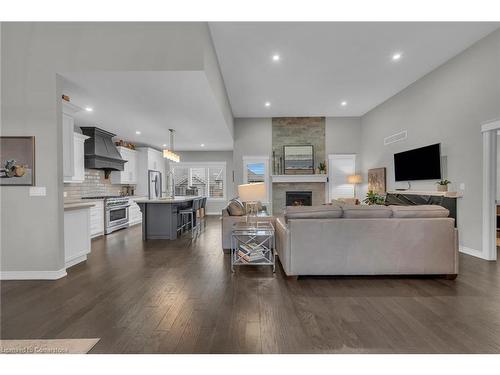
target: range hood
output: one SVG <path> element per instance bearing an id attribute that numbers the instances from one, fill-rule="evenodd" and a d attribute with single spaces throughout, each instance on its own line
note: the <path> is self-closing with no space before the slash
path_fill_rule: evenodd
<path id="1" fill-rule="evenodd" d="M 91 138 L 85 140 L 84 149 L 84 160 L 85 168 L 103 170 L 105 171 L 105 178 L 108 178 L 111 171 L 123 171 L 126 160 L 122 159 L 120 154 L 113 142 L 111 138 L 116 135 L 96 127 L 81 127 L 82 133 Z"/>

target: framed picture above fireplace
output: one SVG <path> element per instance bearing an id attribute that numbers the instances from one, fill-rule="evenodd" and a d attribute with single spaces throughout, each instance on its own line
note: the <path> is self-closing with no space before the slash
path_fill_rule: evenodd
<path id="1" fill-rule="evenodd" d="M 284 174 L 314 174 L 314 152 L 313 145 L 283 145 L 284 165 Z"/>

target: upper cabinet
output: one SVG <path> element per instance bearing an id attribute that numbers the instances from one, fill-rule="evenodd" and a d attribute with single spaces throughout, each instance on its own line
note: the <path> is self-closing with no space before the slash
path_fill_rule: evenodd
<path id="1" fill-rule="evenodd" d="M 70 103 L 63 101 L 63 113 L 62 117 L 63 121 L 63 127 L 62 131 L 63 135 L 63 181 L 66 183 L 82 183 L 85 179 L 84 156 L 84 143 L 89 137 L 74 131 L 74 120 L 73 115 L 80 110 L 80 108 Z"/>
<path id="2" fill-rule="evenodd" d="M 150 148 L 148 148 L 148 169 L 151 170 L 158 171 L 163 173 L 164 172 L 165 162 L 163 156 L 161 152 Z"/>
<path id="3" fill-rule="evenodd" d="M 161 172 L 162 176 L 162 190 L 163 190 L 165 175 L 165 160 L 163 156 L 162 152 L 149 147 L 141 147 L 136 149 L 138 154 L 137 159 L 137 179 L 136 194 L 139 195 L 148 196 L 148 191 L 149 183 L 148 185 L 149 176 L 148 174 L 149 170 L 157 171 Z"/>
<path id="4" fill-rule="evenodd" d="M 137 151 L 124 147 L 117 147 L 118 150 L 122 158 L 127 161 L 124 165 L 124 170 L 111 172 L 111 182 L 114 184 L 137 184 L 137 177 L 138 173 L 137 166 L 138 168 L 137 155 Z"/>
<path id="5" fill-rule="evenodd" d="M 72 171 L 70 176 L 64 175 L 64 183 L 82 183 L 85 178 L 84 153 L 84 143 L 89 137 L 79 133 L 73 132 L 71 141 L 73 145 L 72 150 Z"/>
<path id="6" fill-rule="evenodd" d="M 74 172 L 74 114 L 80 111 L 81 108 L 63 100 L 62 103 L 62 108 L 63 112 L 62 117 L 62 128 L 63 150 L 63 172 L 64 182 L 69 181 L 73 178 Z"/>

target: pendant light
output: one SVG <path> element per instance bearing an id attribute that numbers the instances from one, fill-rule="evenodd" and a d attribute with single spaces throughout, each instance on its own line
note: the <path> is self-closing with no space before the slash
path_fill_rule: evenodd
<path id="1" fill-rule="evenodd" d="M 170 135 L 170 149 L 164 149 L 163 152 L 163 157 L 174 162 L 179 162 L 180 160 L 180 156 L 173 151 L 174 149 L 174 129 L 169 129 Z"/>

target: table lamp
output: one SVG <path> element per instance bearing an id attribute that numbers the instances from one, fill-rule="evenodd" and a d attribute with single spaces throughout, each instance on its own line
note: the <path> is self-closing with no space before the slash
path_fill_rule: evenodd
<path id="1" fill-rule="evenodd" d="M 354 174 L 347 177 L 347 182 L 354 185 L 354 199 L 356 196 L 356 185 L 362 183 L 362 176 L 358 174 Z"/>
<path id="2" fill-rule="evenodd" d="M 238 194 L 241 201 L 245 203 L 247 215 L 247 221 L 249 216 L 256 216 L 257 212 L 257 203 L 267 198 L 265 182 L 258 182 L 260 183 L 243 184 L 238 186 Z"/>

